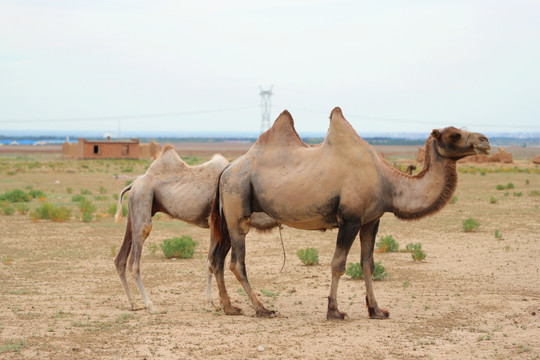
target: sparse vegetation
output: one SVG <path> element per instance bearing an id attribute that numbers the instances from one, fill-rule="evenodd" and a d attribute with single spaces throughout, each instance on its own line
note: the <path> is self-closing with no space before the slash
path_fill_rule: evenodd
<path id="1" fill-rule="evenodd" d="M 350 262 L 346 269 L 346 275 L 347 275 L 354 279 L 363 279 L 364 275 L 360 263 L 358 262 L 354 263 Z M 385 267 L 379 262 L 375 262 L 375 269 L 373 275 L 373 280 L 380 281 L 387 277 L 388 273 L 387 274 Z"/>
<path id="2" fill-rule="evenodd" d="M 498 200 L 496 197 L 492 196 L 490 198 L 490 202 L 491 204 L 495 204 L 499 201 Z"/>
<path id="3" fill-rule="evenodd" d="M 462 226 L 464 231 L 467 232 L 471 232 L 476 230 L 480 225 L 480 223 L 476 220 L 472 218 L 468 218 L 464 220 L 463 219 Z"/>
<path id="4" fill-rule="evenodd" d="M 376 244 L 376 245 L 380 252 L 386 253 L 387 252 L 397 252 L 399 249 L 399 245 L 392 235 L 387 235 L 389 236 L 382 237 Z"/>
<path id="5" fill-rule="evenodd" d="M 426 257 L 426 255 L 424 251 L 420 248 L 417 248 L 412 251 L 411 256 L 414 261 L 423 261 Z"/>
<path id="6" fill-rule="evenodd" d="M 500 229 L 496 229 L 494 233 L 494 237 L 499 240 L 502 240 L 503 239 L 502 235 L 499 230 Z"/>
<path id="7" fill-rule="evenodd" d="M 305 249 L 300 249 L 297 251 L 297 255 L 301 261 L 304 265 L 315 265 L 319 264 L 318 254 L 318 250 L 315 248 L 307 248 Z"/>
<path id="8" fill-rule="evenodd" d="M 43 205 L 37 208 L 29 214 L 31 219 L 34 221 L 45 220 L 51 220 L 57 222 L 63 222 L 70 219 L 72 210 L 62 206 L 55 206 L 49 203 L 45 202 Z"/>
<path id="9" fill-rule="evenodd" d="M 181 237 L 175 237 L 168 239 L 163 240 L 163 242 L 160 246 L 162 250 L 165 257 L 169 259 L 172 258 L 192 258 L 194 253 L 195 248 L 198 243 L 189 236 L 185 235 Z"/>
<path id="10" fill-rule="evenodd" d="M 410 243 L 406 245 L 405 251 L 408 252 L 413 252 L 413 251 L 418 249 L 422 249 L 422 244 L 419 242 L 415 243 Z"/>
<path id="11" fill-rule="evenodd" d="M 30 197 L 27 193 L 20 189 L 15 189 L 10 191 L 6 191 L 4 194 L 0 194 L 0 202 L 4 201 L 12 203 L 25 202 L 26 202 L 30 201 Z"/>
<path id="12" fill-rule="evenodd" d="M 79 202 L 78 206 L 81 213 L 81 220 L 84 222 L 91 222 L 94 218 L 94 214 L 97 209 L 96 205 L 94 204 L 89 200 L 85 198 L 83 200 Z"/>

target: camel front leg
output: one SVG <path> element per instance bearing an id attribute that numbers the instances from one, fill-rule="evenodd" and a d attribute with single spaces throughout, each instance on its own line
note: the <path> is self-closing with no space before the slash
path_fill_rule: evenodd
<path id="1" fill-rule="evenodd" d="M 360 231 L 361 247 L 361 265 L 364 277 L 366 288 L 366 304 L 370 318 L 375 319 L 385 319 L 389 317 L 389 311 L 379 308 L 375 296 L 373 288 L 372 279 L 374 268 L 373 251 L 380 220 L 378 219 L 363 226 Z"/>
<path id="2" fill-rule="evenodd" d="M 345 272 L 346 266 L 346 262 L 349 251 L 360 228 L 360 222 L 356 220 L 345 222 L 340 228 L 338 234 L 336 246 L 331 265 L 332 271 L 332 279 L 330 293 L 328 300 L 328 309 L 326 318 L 329 320 L 343 320 L 347 318 L 347 314 L 338 310 L 337 297 L 337 290 L 339 281 L 341 277 Z"/>

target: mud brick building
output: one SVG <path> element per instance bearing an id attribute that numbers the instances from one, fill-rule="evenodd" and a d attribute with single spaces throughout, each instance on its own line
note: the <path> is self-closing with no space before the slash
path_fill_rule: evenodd
<path id="1" fill-rule="evenodd" d="M 160 146 L 155 141 L 147 144 L 141 144 L 138 139 L 122 140 L 117 140 L 113 141 L 109 138 L 106 140 L 88 140 L 83 138 L 79 138 L 77 143 L 73 143 L 65 142 L 62 146 L 63 157 L 74 159 L 143 159 L 154 158 L 160 150 Z"/>

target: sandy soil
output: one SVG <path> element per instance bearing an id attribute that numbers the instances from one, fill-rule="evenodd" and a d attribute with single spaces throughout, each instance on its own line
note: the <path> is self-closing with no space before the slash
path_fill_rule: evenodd
<path id="1" fill-rule="evenodd" d="M 330 267 L 337 231 L 313 232 L 284 228 L 283 237 L 287 256 L 285 268 L 280 272 L 283 259 L 278 231 L 262 234 L 251 232 L 247 240 L 247 268 L 251 283 L 262 302 L 279 313 L 274 319 L 257 319 L 239 284 L 228 270 L 226 280 L 233 303 L 244 309 L 244 316 L 232 317 L 205 307 L 205 260 L 208 247 L 208 231 L 160 216 L 155 220 L 152 233 L 146 241 L 142 259 L 143 281 L 159 313 L 131 312 L 112 261 L 122 241 L 126 223 L 114 224 L 110 216 L 86 224 L 75 218 L 63 223 L 47 221 L 32 222 L 28 215 L 0 216 L 0 358 L 5 359 L 421 359 L 536 359 L 540 357 L 540 196 L 531 196 L 540 189 L 540 173 L 508 172 L 460 173 L 456 201 L 438 214 L 416 222 L 403 222 L 388 214 L 382 219 L 378 237 L 392 235 L 403 248 L 410 242 L 420 242 L 428 257 L 422 262 L 414 262 L 409 253 L 377 253 L 374 259 L 387 268 L 388 278 L 374 283 L 378 304 L 390 311 L 390 318 L 384 321 L 370 320 L 365 307 L 363 282 L 343 276 L 338 292 L 339 309 L 349 314 L 347 321 L 325 321 L 330 281 Z M 32 159 L 7 158 L 0 158 L 0 191 L 30 187 L 43 190 L 51 203 L 72 207 L 77 215 L 68 187 L 76 194 L 83 187 L 98 196 L 100 186 L 106 188 L 106 199 L 94 200 L 100 209 L 114 202 L 112 195 L 124 187 L 126 179 L 114 175 L 119 172 L 130 176 L 143 172 L 147 162 L 81 162 L 61 160 L 59 156 L 39 159 L 40 164 L 32 167 Z M 164 239 L 187 234 L 199 242 L 194 258 L 187 260 L 166 260 L 159 249 L 153 254 L 152 249 Z M 308 247 L 318 248 L 320 265 L 304 266 L 296 255 L 296 250 Z M 462 219 L 476 218 L 481 225 L 477 232 L 462 231 Z M 360 261 L 358 241 L 350 252 L 349 261 Z M 498 191 L 495 185 L 513 183 L 515 189 Z M 133 291 L 141 301 L 137 288 L 130 279 Z M 536 169 L 528 164 L 517 163 L 518 167 Z M 483 169 L 496 170 L 501 168 L 487 164 Z M 41 205 L 36 199 L 29 204 L 32 208 Z M 217 290 L 214 283 L 214 300 L 218 303 Z M 497 228 L 503 239 L 494 237 Z"/>

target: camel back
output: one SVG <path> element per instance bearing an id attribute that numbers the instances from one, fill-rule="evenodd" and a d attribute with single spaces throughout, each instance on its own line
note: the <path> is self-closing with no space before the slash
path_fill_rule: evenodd
<path id="1" fill-rule="evenodd" d="M 309 147 L 301 139 L 294 127 L 294 122 L 290 113 L 285 109 L 278 117 L 271 128 L 262 134 L 260 136 L 254 146 L 278 146 L 282 147 L 293 146 Z"/>

